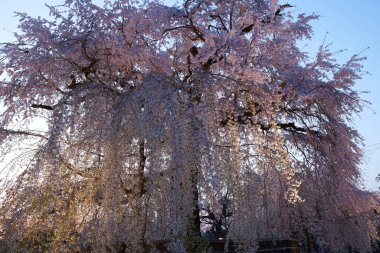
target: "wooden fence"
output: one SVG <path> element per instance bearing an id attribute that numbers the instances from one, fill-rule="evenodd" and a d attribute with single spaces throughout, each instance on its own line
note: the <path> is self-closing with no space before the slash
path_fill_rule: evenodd
<path id="1" fill-rule="evenodd" d="M 296 240 L 288 239 L 284 240 L 260 240 L 258 243 L 258 248 L 257 253 L 300 253 L 299 244 L 300 243 Z M 226 242 L 223 238 L 218 240 L 212 240 L 210 241 L 213 251 L 211 252 L 216 253 L 222 253 L 226 252 L 224 250 Z M 229 242 L 228 247 L 228 253 L 235 253 L 236 251 L 237 246 L 233 242 Z"/>

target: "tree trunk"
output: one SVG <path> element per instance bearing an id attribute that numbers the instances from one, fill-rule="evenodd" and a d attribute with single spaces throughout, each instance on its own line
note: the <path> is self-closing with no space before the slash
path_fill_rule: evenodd
<path id="1" fill-rule="evenodd" d="M 308 253 L 312 253 L 312 239 L 310 234 L 307 229 L 305 229 L 306 243 L 306 252 Z"/>
<path id="2" fill-rule="evenodd" d="M 198 200 L 199 202 L 198 183 L 198 167 L 195 165 L 194 165 L 191 172 L 191 177 L 193 204 L 194 204 L 193 215 L 193 223 L 194 235 L 198 235 L 199 237 L 201 236 L 200 229 L 200 224 L 201 224 L 200 220 L 200 216 L 199 211 L 200 213 L 199 207 Z"/>
<path id="3" fill-rule="evenodd" d="M 146 191 L 146 187 L 145 186 L 146 180 L 144 172 L 145 168 L 146 157 L 145 152 L 145 141 L 146 140 L 142 139 L 139 145 L 139 152 L 140 160 L 138 174 L 138 195 L 137 197 L 141 199 Z M 143 248 L 144 252 L 145 253 L 149 253 L 149 246 L 147 243 L 145 238 L 147 225 L 147 211 L 145 207 L 147 203 L 140 203 L 144 206 L 140 206 L 137 208 L 139 211 L 139 215 L 143 216 L 142 224 L 142 228 L 140 236 L 140 242 Z"/>

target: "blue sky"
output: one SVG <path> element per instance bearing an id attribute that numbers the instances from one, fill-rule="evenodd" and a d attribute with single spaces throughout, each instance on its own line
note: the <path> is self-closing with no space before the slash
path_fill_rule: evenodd
<path id="1" fill-rule="evenodd" d="M 342 63 L 346 60 L 353 54 L 358 53 L 369 47 L 363 54 L 369 58 L 364 62 L 365 70 L 370 73 L 357 83 L 356 90 L 369 91 L 370 93 L 363 94 L 362 98 L 372 104 L 367 106 L 361 114 L 355 116 L 354 126 L 361 134 L 364 137 L 366 146 L 364 149 L 365 155 L 363 165 L 361 166 L 366 189 L 372 190 L 378 190 L 380 183 L 375 181 L 375 178 L 380 171 L 380 51 L 380 0 L 374 0 L 357 1 L 351 0 L 295 0 L 283 1 L 280 3 L 287 3 L 295 5 L 294 12 L 316 13 L 321 15 L 320 19 L 312 23 L 315 34 L 313 40 L 303 42 L 299 45 L 305 46 L 304 50 L 315 52 L 324 39 L 328 31 L 326 41 L 332 44 L 332 49 L 337 51 L 341 49 L 348 49 L 340 54 L 336 55 L 337 60 Z M 48 10 L 44 5 L 45 1 L 51 5 L 60 4 L 63 0 L 13 0 L 9 1 L 4 1 L 0 9 L 0 42 L 6 42 L 11 41 L 13 32 L 17 31 L 17 18 L 14 17 L 13 11 L 26 12 L 33 16 L 48 16 Z M 102 2 L 97 0 L 93 2 Z"/>
<path id="2" fill-rule="evenodd" d="M 327 31 L 326 43 L 332 43 L 332 49 L 336 50 L 347 49 L 343 53 L 336 55 L 338 62 L 342 63 L 348 59 L 351 55 L 358 53 L 369 47 L 363 54 L 368 59 L 363 63 L 364 70 L 368 71 L 371 75 L 366 75 L 356 84 L 356 89 L 362 91 L 369 91 L 361 97 L 372 104 L 367 106 L 361 114 L 355 116 L 354 126 L 365 139 L 364 155 L 364 160 L 362 166 L 363 177 L 367 189 L 372 190 L 379 190 L 380 183 L 375 181 L 375 177 L 380 173 L 380 21 L 379 17 L 380 7 L 380 0 L 374 0 L 357 1 L 351 0 L 289 0 L 288 2 L 296 7 L 296 12 L 315 13 L 321 15 L 320 19 L 312 23 L 314 30 L 314 39 L 303 43 L 309 45 L 304 49 L 314 52 L 323 41 Z"/>

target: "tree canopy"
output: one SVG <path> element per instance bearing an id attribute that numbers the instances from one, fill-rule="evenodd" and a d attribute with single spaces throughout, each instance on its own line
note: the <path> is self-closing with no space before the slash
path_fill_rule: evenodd
<path id="1" fill-rule="evenodd" d="M 200 252 L 208 246 L 201 238 L 214 223 L 226 238 L 239 244 L 243 252 L 254 251 L 258 239 L 294 238 L 300 241 L 304 251 L 337 252 L 348 248 L 366 252 L 377 235 L 379 204 L 375 196 L 360 189 L 361 137 L 352 126 L 352 115 L 361 111 L 363 102 L 354 86 L 362 74 L 362 56 L 354 55 L 345 64 L 338 64 L 328 46 L 322 44 L 316 56 L 312 57 L 297 46 L 299 41 L 312 38 L 312 28 L 309 23 L 319 16 L 302 14 L 292 17 L 292 5 L 266 0 L 186 0 L 179 6 L 170 7 L 156 1 L 109 0 L 99 7 L 90 0 L 66 0 L 61 6 L 50 6 L 50 19 L 34 18 L 19 12 L 20 22 L 16 40 L 1 47 L 1 71 L 0 96 L 3 106 L 0 122 L 0 147 L 3 158 L 15 147 L 23 147 L 24 152 L 5 167 L 9 176 L 4 180 L 0 213 L 0 247 L 11 252 Z M 34 130 L 35 122 L 42 122 L 47 126 L 45 131 Z"/>

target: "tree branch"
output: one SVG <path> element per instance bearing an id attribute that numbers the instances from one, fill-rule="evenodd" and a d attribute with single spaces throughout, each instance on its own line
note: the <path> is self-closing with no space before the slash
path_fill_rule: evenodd
<path id="1" fill-rule="evenodd" d="M 50 111 L 54 110 L 54 106 L 39 104 L 32 104 L 32 107 L 37 109 L 41 109 L 50 110 Z"/>
<path id="2" fill-rule="evenodd" d="M 0 128 L 0 134 L 5 134 L 20 135 L 24 135 L 38 137 L 48 140 L 49 139 L 45 136 L 41 134 L 31 132 L 20 130 L 12 130 L 8 129 Z"/>

